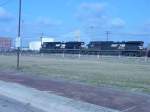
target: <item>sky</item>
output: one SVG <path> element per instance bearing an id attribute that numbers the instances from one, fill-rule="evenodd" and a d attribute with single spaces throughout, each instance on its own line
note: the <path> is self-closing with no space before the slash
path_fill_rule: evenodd
<path id="1" fill-rule="evenodd" d="M 94 40 L 106 40 L 106 31 L 110 32 L 109 36 L 109 40 L 118 41 L 140 40 L 145 41 L 146 44 L 150 42 L 150 0 L 22 0 L 22 5 L 21 36 L 24 43 L 26 43 L 30 41 L 39 40 L 42 33 L 46 37 L 53 37 L 57 41 L 72 41 L 77 40 L 80 36 L 80 40 L 87 42 Z M 0 36 L 16 38 L 17 36 L 18 14 L 18 0 L 0 0 Z"/>

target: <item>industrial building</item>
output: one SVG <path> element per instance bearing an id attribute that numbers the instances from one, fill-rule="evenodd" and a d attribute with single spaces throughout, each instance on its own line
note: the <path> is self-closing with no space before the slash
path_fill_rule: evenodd
<path id="1" fill-rule="evenodd" d="M 10 38 L 0 37 L 0 51 L 6 51 L 10 49 L 11 49 L 12 45 L 12 39 Z"/>

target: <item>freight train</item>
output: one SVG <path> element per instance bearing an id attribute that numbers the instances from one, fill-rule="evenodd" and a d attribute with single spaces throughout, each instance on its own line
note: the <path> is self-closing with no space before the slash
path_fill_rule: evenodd
<path id="1" fill-rule="evenodd" d="M 85 54 L 92 55 L 115 55 L 130 56 L 141 57 L 146 55 L 146 54 L 150 55 L 150 51 L 149 51 L 145 48 L 144 47 L 144 42 L 142 41 L 124 41 L 120 42 L 108 41 L 93 41 L 89 42 L 86 46 L 85 42 L 82 42 L 73 41 L 69 42 L 44 42 L 40 50 L 41 53 L 61 53 L 76 54 L 80 54 L 87 55 Z"/>

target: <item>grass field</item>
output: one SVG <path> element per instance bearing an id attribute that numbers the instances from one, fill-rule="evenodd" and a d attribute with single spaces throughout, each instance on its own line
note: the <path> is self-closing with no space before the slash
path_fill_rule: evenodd
<path id="1" fill-rule="evenodd" d="M 150 61 L 149 59 L 146 63 L 144 58 L 140 58 L 114 57 L 100 57 L 99 59 L 95 56 L 81 56 L 80 60 L 77 56 L 70 56 L 63 58 L 60 56 L 55 55 L 51 56 L 22 56 L 21 59 L 21 71 L 26 73 L 30 73 L 39 75 L 48 76 L 52 78 L 64 79 L 67 80 L 77 82 L 85 83 L 90 85 L 99 86 L 104 86 L 115 87 L 124 89 L 128 89 L 134 91 L 146 92 L 146 93 L 150 94 Z M 16 65 L 16 57 L 14 56 L 0 56 L 0 69 L 3 70 L 11 69 L 15 69 Z"/>

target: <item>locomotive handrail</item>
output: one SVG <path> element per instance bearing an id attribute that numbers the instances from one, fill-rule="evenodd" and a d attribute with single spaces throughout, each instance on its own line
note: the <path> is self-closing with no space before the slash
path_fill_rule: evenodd
<path id="1" fill-rule="evenodd" d="M 145 50 L 121 50 L 123 49 L 119 50 L 100 50 L 88 49 L 41 49 L 44 50 L 53 50 L 57 51 L 55 50 L 60 51 L 64 50 L 71 51 L 77 51 L 82 50 L 95 51 L 109 51 L 107 52 L 112 51 L 110 52 L 115 51 L 129 51 L 127 52 L 132 51 L 147 51 Z"/>

